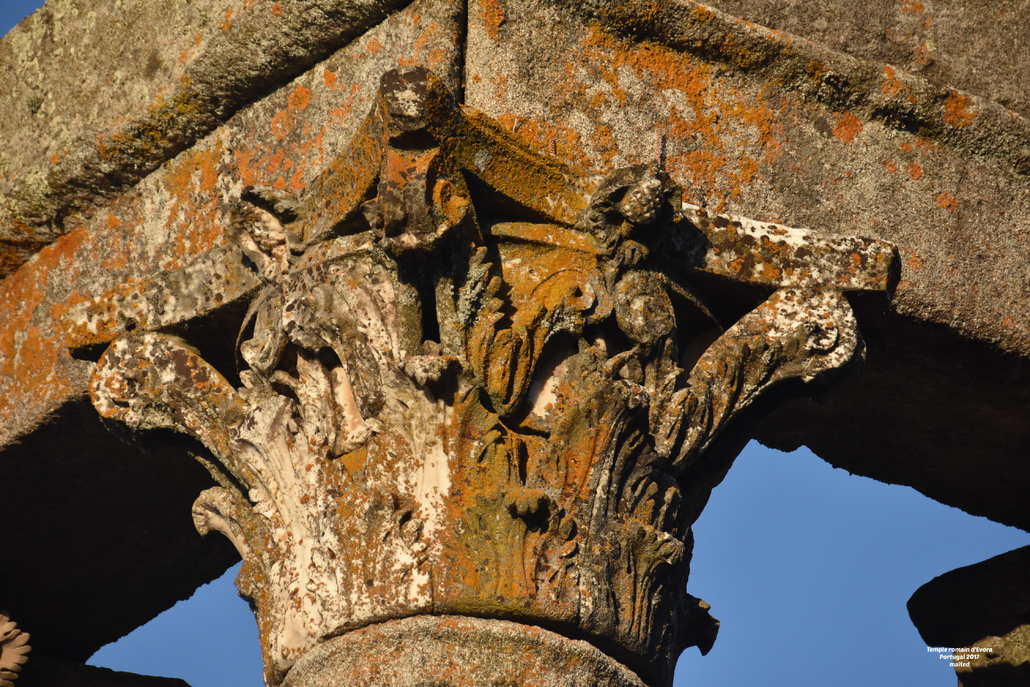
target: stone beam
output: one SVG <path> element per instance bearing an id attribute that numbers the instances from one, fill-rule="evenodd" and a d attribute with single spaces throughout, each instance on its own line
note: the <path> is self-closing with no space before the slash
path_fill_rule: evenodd
<path id="1" fill-rule="evenodd" d="M 7 144 L 0 153 L 0 277 L 11 272 L 33 252 L 76 227 L 75 217 L 136 184 L 166 161 L 198 142 L 242 107 L 274 90 L 316 64 L 408 3 L 401 0 L 283 0 L 276 2 L 221 0 L 198 5 L 154 0 L 133 3 L 101 2 L 85 6 L 75 0 L 52 0 L 0 40 L 0 92 L 5 92 L 6 115 L 0 125 L 0 135 Z"/>

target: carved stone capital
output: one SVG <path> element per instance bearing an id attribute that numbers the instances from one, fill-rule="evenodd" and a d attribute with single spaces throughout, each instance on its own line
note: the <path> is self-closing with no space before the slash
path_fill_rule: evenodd
<path id="1" fill-rule="evenodd" d="M 719 215 L 682 203 L 679 186 L 656 164 L 631 166 L 596 178 L 528 147 L 482 115 L 458 105 L 437 79 L 421 68 L 386 73 L 377 103 L 350 148 L 298 197 L 262 188 L 245 190 L 226 229 L 242 250 L 218 255 L 244 262 L 210 271 L 209 287 L 252 301 L 238 336 L 239 383 L 206 362 L 202 350 L 165 330 L 174 317 L 137 312 L 149 306 L 124 300 L 105 310 L 102 299 L 68 314 L 69 342 L 112 341 L 91 377 L 91 397 L 102 415 L 140 429 L 167 427 L 191 433 L 211 450 L 217 486 L 202 493 L 192 512 L 200 532 L 221 531 L 245 560 L 236 584 L 257 610 L 268 684 L 310 684 L 290 671 L 319 645 L 355 643 L 388 621 L 431 615 L 506 619 L 589 640 L 654 685 L 668 681 L 677 655 L 687 646 L 711 647 L 717 627 L 705 603 L 685 593 L 692 542 L 690 528 L 765 407 L 829 379 L 862 357 L 863 344 L 844 291 L 890 291 L 896 279 L 896 255 L 891 246 L 869 239 L 838 237 Z M 158 277 L 161 284 L 196 284 L 200 270 Z M 241 263 L 250 266 L 261 287 L 239 277 Z"/>

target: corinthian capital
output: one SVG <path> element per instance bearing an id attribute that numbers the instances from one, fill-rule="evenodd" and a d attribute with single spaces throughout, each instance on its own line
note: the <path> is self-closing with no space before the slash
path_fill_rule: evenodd
<path id="1" fill-rule="evenodd" d="M 748 437 L 747 431 L 770 405 L 827 382 L 862 358 L 863 344 L 845 291 L 890 291 L 896 278 L 894 248 L 869 238 L 838 237 L 717 214 L 682 202 L 680 187 L 656 164 L 629 166 L 598 178 L 530 147 L 481 114 L 461 106 L 434 76 L 421 68 L 384 74 L 377 102 L 348 150 L 299 196 L 254 187 L 241 194 L 226 232 L 239 247 L 203 257 L 190 268 L 153 278 L 165 294 L 198 285 L 250 305 L 235 338 L 239 370 L 219 370 L 205 359 L 204 342 L 183 340 L 168 329 L 187 317 L 142 299 L 104 298 L 68 313 L 69 344 L 109 345 L 93 372 L 91 395 L 102 416 L 138 428 L 167 427 L 190 433 L 208 448 L 217 485 L 201 494 L 192 511 L 200 532 L 218 531 L 233 541 L 245 563 L 236 584 L 257 610 L 268 684 L 306 685 L 327 654 L 411 627 L 428 633 L 420 616 L 463 616 L 469 632 L 501 632 L 511 622 L 590 641 L 653 685 L 662 683 L 685 646 L 711 647 L 717 627 L 706 604 L 686 593 L 692 524 Z"/>

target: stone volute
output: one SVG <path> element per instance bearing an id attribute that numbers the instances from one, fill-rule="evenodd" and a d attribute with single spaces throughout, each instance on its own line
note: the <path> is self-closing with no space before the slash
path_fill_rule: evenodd
<path id="1" fill-rule="evenodd" d="M 682 202 L 679 188 L 659 163 L 629 166 L 597 178 L 522 143 L 493 121 L 461 105 L 430 72 L 411 67 L 384 74 L 376 105 L 350 146 L 298 197 L 267 188 L 247 188 L 236 200 L 228 233 L 236 245 L 73 309 L 64 320 L 71 348 L 106 346 L 91 380 L 91 397 L 101 415 L 135 429 L 170 428 L 192 434 L 211 454 L 204 459 L 218 484 L 199 495 L 192 512 L 198 530 L 228 536 L 245 561 L 236 583 L 257 613 L 268 685 L 670 684 L 675 659 L 686 646 L 709 650 L 718 628 L 705 603 L 686 592 L 694 522 L 765 409 L 850 371 L 864 349 L 845 291 L 891 292 L 897 277 L 895 249 L 877 240 L 839 237 L 721 215 Z M 236 338 L 237 369 L 215 369 L 200 344 L 183 338 L 181 302 L 250 303 Z"/>

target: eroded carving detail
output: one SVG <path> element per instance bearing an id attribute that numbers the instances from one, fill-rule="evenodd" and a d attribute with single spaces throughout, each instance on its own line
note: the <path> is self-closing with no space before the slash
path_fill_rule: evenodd
<path id="1" fill-rule="evenodd" d="M 597 179 L 528 149 L 480 114 L 459 107 L 431 73 L 412 68 L 385 74 L 378 103 L 351 147 L 300 197 L 250 188 L 237 203 L 230 231 L 264 285 L 252 302 L 238 340 L 239 385 L 231 383 L 186 342 L 156 328 L 123 333 L 106 350 L 92 377 L 91 394 L 100 414 L 138 428 L 167 427 L 191 432 L 213 452 L 219 486 L 202 493 L 193 510 L 199 531 L 219 531 L 233 542 L 245 561 L 237 585 L 257 609 L 269 686 L 279 684 L 302 653 L 326 638 L 375 622 L 427 613 L 500 617 L 565 628 L 593 637 L 649 680 L 660 682 L 685 646 L 711 647 L 716 629 L 705 604 L 685 593 L 691 546 L 690 527 L 742 445 L 762 400 L 786 396 L 849 366 L 864 349 L 843 290 L 890 290 L 896 257 L 890 246 L 868 239 L 819 237 L 809 232 L 716 215 L 683 203 L 676 183 L 656 165 L 637 165 Z M 68 315 L 71 343 L 80 331 L 118 333 L 131 311 L 104 312 L 98 301 Z"/>
<path id="2" fill-rule="evenodd" d="M 18 629 L 17 625 L 4 613 L 0 611 L 0 687 L 12 687 L 21 670 L 28 660 L 28 655 L 31 650 L 29 643 L 30 635 Z"/>

